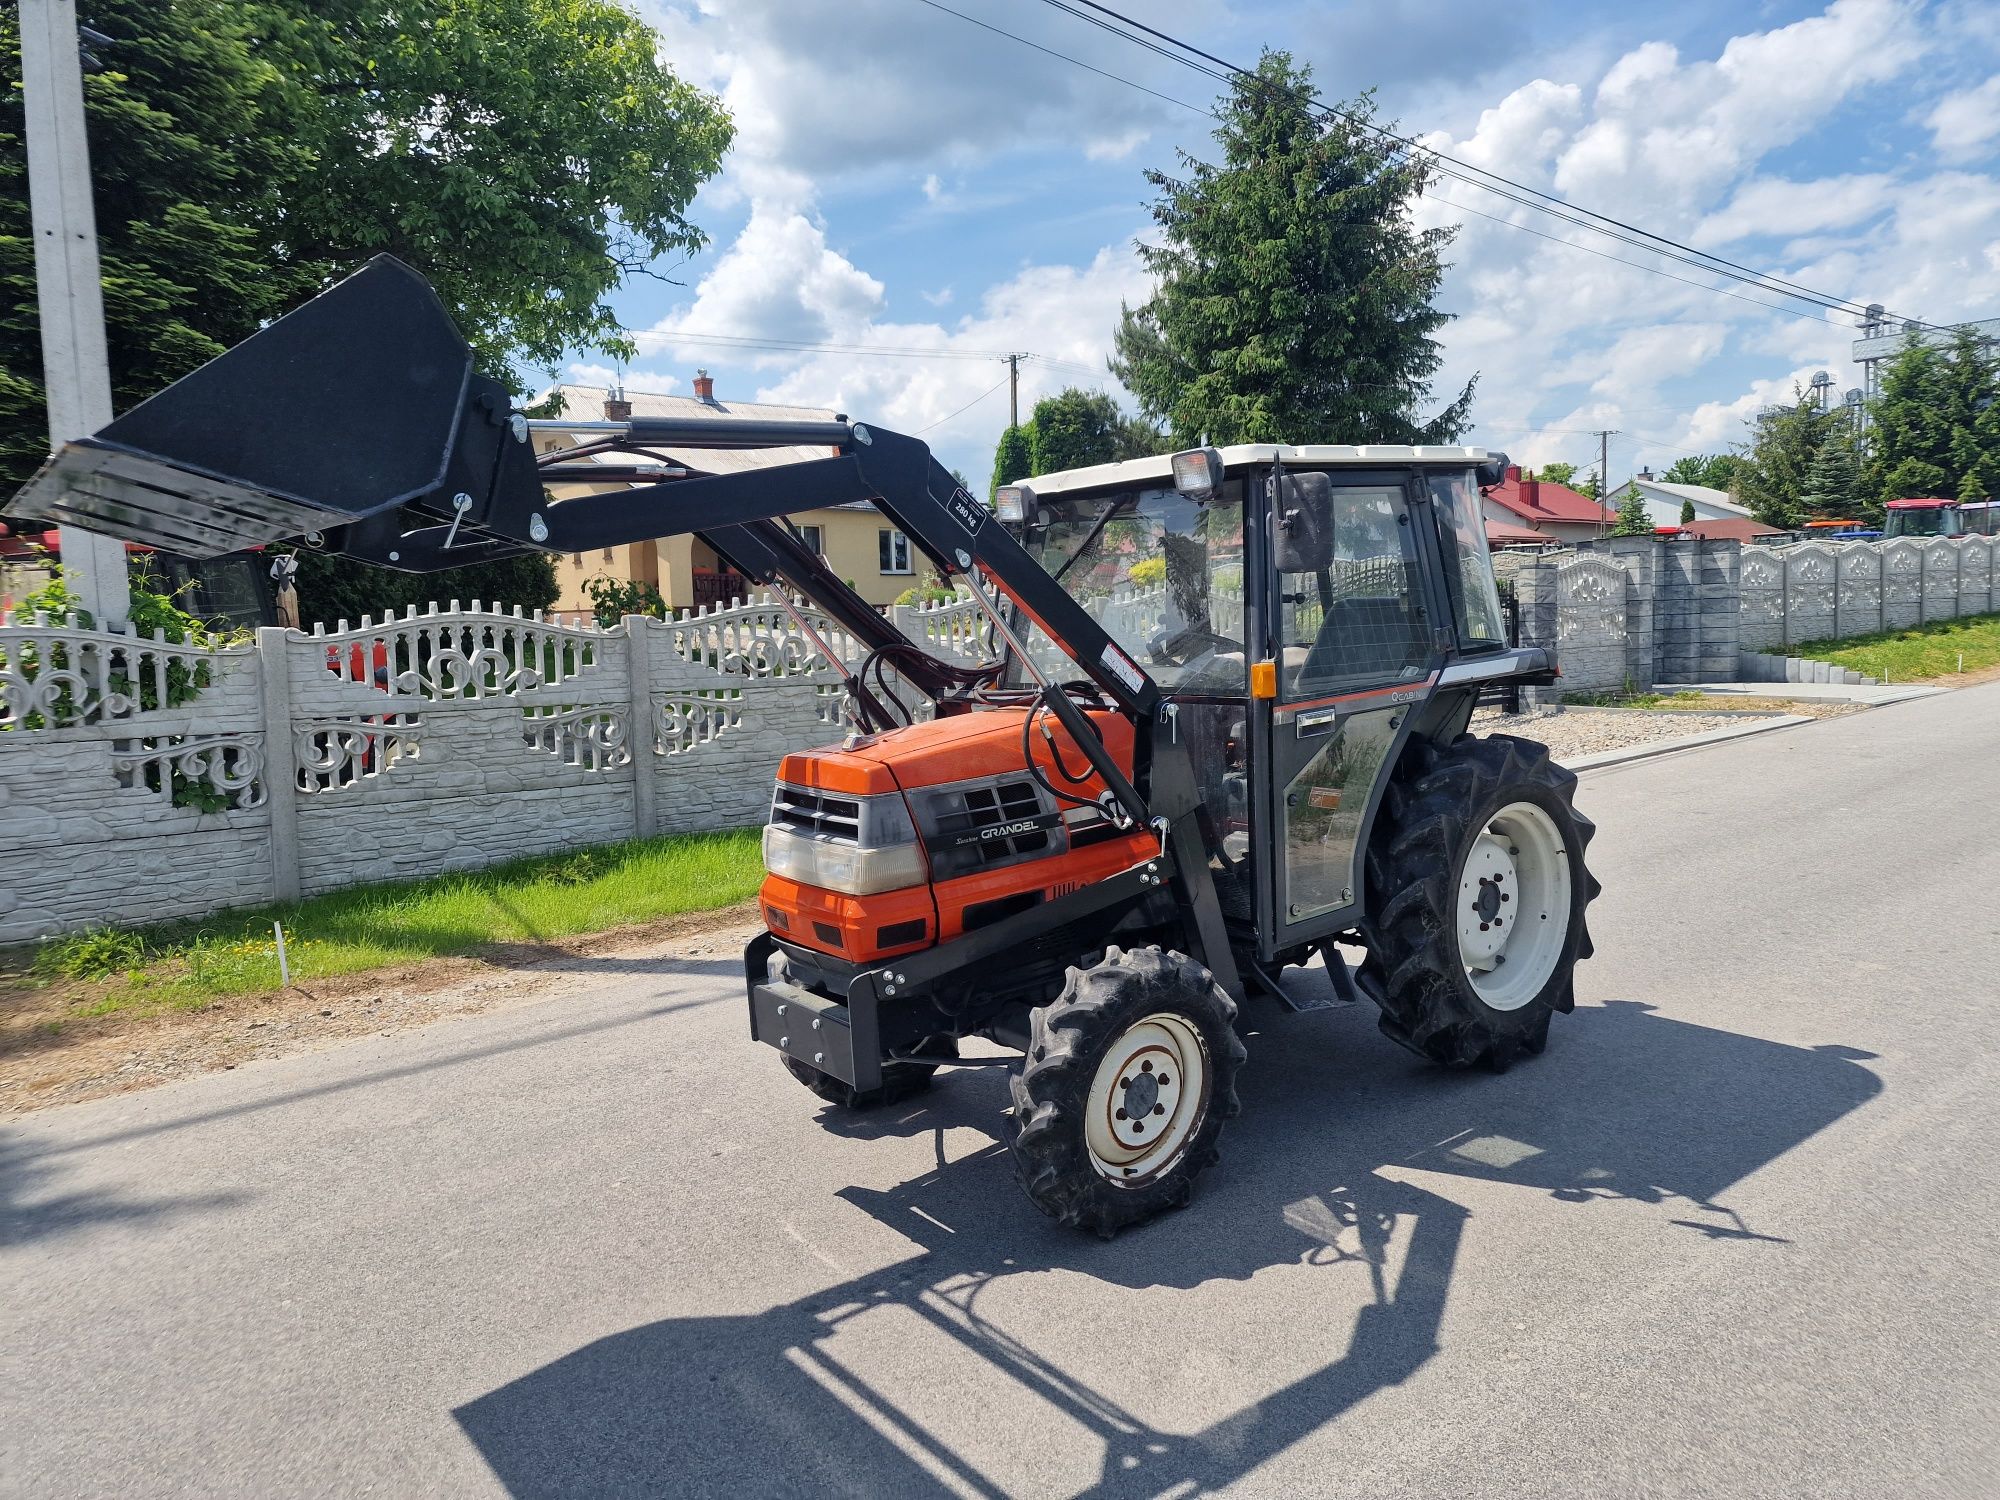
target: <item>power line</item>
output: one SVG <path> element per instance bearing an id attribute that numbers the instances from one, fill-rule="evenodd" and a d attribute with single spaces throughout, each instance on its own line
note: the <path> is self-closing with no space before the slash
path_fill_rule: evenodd
<path id="1" fill-rule="evenodd" d="M 1640 247 L 1690 266 L 1835 310 L 1865 316 L 1867 308 L 1848 299 L 1838 298 L 1693 247 L 1619 219 L 1571 203 L 1555 195 L 1430 148 L 1364 118 L 1331 107 L 1306 88 L 1302 101 L 1324 117 L 1335 118 L 1430 159 L 1442 175 L 1522 203 L 1494 182 L 1539 201 L 1522 205 L 1629 244 L 1640 244 L 1627 236 L 1637 235 L 1647 242 Z M 1163 57 L 1174 55 L 1144 37 L 1152 37 L 1189 56 L 1173 58 L 1207 77 L 1227 82 L 1230 76 L 1255 79 L 1255 73 L 1093 0 L 1043 0 L 1054 9 L 1089 22 Z M 1078 11 L 1078 4 L 1133 30 L 1129 32 Z M 1221 76 L 1191 60 L 1197 58 L 1224 70 Z"/>
<path id="2" fill-rule="evenodd" d="M 1213 116 L 1213 111 L 1152 89 L 1030 40 L 933 0 L 918 0 L 923 4 L 1047 55 L 1069 63 L 1104 78 L 1127 85 L 1163 101 L 1199 113 Z"/>
<path id="3" fill-rule="evenodd" d="M 959 408 L 935 421 L 915 430 L 910 436 L 919 436 L 954 419 L 994 394 L 1008 384 L 1010 377 L 1004 377 L 994 385 Z"/>
<path id="4" fill-rule="evenodd" d="M 1762 272 L 1604 214 L 1574 205 L 1559 197 L 1433 149 L 1365 119 L 1327 105 L 1306 90 L 1306 107 L 1323 118 L 1339 119 L 1424 158 L 1440 176 L 1492 194 L 1575 227 L 1646 251 L 1691 268 L 1811 304 L 1826 311 L 1866 317 L 1863 305 Z M 1256 77 L 1252 72 L 1092 0 L 1077 0 L 1100 16 L 1087 15 L 1069 0 L 1043 0 L 1044 4 L 1225 85 L 1235 77 Z M 1810 316 L 1651 266 L 1598 252 L 1507 219 L 1450 203 L 1454 208 L 1674 280 L 1798 316 Z M 999 32 L 1036 50 L 1161 98 L 1155 91 L 1037 43 Z M 1945 331 L 1916 319 L 1903 319 L 1920 327 Z M 1180 53 L 1146 39 L 1148 35 L 1179 49 Z M 919 0 L 938 9 L 961 15 L 931 0 Z M 1123 30 L 1103 17 L 1110 17 L 1136 30 Z M 1222 72 L 1202 66 L 1196 57 L 1215 64 Z M 965 16 L 991 32 L 999 29 Z"/>

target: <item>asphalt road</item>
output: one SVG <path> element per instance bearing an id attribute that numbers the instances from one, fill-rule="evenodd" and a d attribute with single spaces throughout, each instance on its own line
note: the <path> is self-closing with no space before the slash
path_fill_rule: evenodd
<path id="1" fill-rule="evenodd" d="M 1253 1016 L 1243 1115 L 1191 1209 L 1107 1244 L 1057 1231 L 1020 1199 L 994 1136 L 1003 1090 L 996 1070 L 961 1072 L 903 1111 L 840 1124 L 747 1039 L 730 961 L 605 963 L 595 992 L 26 1118 L 0 1135 L 0 1488 L 10 1495 L 984 1495 L 1729 1496 L 1989 1496 L 2000 1492 L 2000 1044 L 2000 808 L 1994 790 L 2000 685 L 1592 774 L 1582 801 L 1599 823 L 1597 954 L 1546 1055 L 1497 1078 L 1430 1072 L 1380 1037 L 1362 1010 Z"/>

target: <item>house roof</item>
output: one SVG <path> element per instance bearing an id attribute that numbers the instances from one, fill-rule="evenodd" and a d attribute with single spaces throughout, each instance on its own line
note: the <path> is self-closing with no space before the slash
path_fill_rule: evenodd
<path id="1" fill-rule="evenodd" d="M 1554 540 L 1547 534 L 1490 520 L 1485 521 L 1485 530 L 1489 549 L 1510 545 L 1533 544 L 1545 545 Z"/>
<path id="2" fill-rule="evenodd" d="M 1659 480 L 1635 477 L 1630 483 L 1637 485 L 1643 492 L 1650 492 L 1674 501 L 1692 501 L 1697 504 L 1710 506 L 1734 517 L 1750 518 L 1750 512 L 1743 506 L 1733 501 L 1726 491 L 1705 486 L 1665 482 Z"/>
<path id="3" fill-rule="evenodd" d="M 838 415 L 830 410 L 769 403 L 727 402 L 627 389 L 623 392 L 633 416 L 832 421 Z M 700 474 L 721 474 L 776 467 L 826 458 L 834 450 L 816 446 L 795 446 L 766 449 L 684 449 L 649 444 L 649 448 Z M 556 400 L 557 419 L 591 422 L 603 421 L 605 403 L 612 393 L 608 387 L 558 384 L 539 400 Z M 855 501 L 816 509 L 873 510 L 869 501 Z M 603 454 L 592 457 L 593 462 L 630 463 L 629 455 Z M 580 433 L 586 439 L 594 434 Z"/>
<path id="4" fill-rule="evenodd" d="M 1486 498 L 1530 523 L 1551 521 L 1608 525 L 1617 519 L 1614 511 L 1569 488 L 1552 482 L 1524 479 L 1519 466 L 1508 466 L 1504 483 L 1483 490 Z"/>
<path id="5" fill-rule="evenodd" d="M 1701 519 L 1679 525 L 1678 529 L 1681 534 L 1703 539 L 1733 539 L 1746 542 L 1765 536 L 1785 535 L 1782 529 L 1762 524 L 1749 517 L 1730 516 L 1725 518 Z"/>

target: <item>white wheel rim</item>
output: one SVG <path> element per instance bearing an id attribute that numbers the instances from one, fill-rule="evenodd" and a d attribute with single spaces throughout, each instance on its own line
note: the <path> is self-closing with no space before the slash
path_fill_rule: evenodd
<path id="1" fill-rule="evenodd" d="M 1571 907 L 1572 887 L 1568 852 L 1554 818 L 1537 804 L 1517 801 L 1491 816 L 1466 855 L 1457 894 L 1457 933 L 1460 958 L 1469 981 L 1482 1003 L 1497 1011 L 1515 1011 L 1535 999 L 1555 972 L 1566 942 Z"/>
<path id="2" fill-rule="evenodd" d="M 1094 1075 L 1087 1105 L 1086 1142 L 1093 1168 L 1102 1176 L 1125 1185 L 1136 1185 L 1173 1166 L 1193 1135 L 1206 1111 L 1209 1071 L 1206 1047 L 1197 1028 L 1180 1015 L 1162 1012 L 1138 1020 L 1115 1040 Z"/>

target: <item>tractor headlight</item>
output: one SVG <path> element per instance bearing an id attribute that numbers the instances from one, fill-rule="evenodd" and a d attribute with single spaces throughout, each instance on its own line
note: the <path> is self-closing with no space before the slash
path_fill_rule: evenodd
<path id="1" fill-rule="evenodd" d="M 1175 488 L 1181 493 L 1193 495 L 1207 495 L 1219 488 L 1223 481 L 1223 464 L 1219 452 L 1211 446 L 1173 454 L 1170 461 Z"/>
<path id="2" fill-rule="evenodd" d="M 994 505 L 996 516 L 1003 522 L 1021 523 L 1026 521 L 1034 507 L 1034 497 L 1031 489 L 1024 485 L 1005 485 L 995 490 Z"/>
<path id="3" fill-rule="evenodd" d="M 763 831 L 764 864 L 770 874 L 805 885 L 857 896 L 920 885 L 928 880 L 928 868 L 901 794 L 861 797 L 826 796 L 780 784 L 774 798 L 772 820 Z"/>

